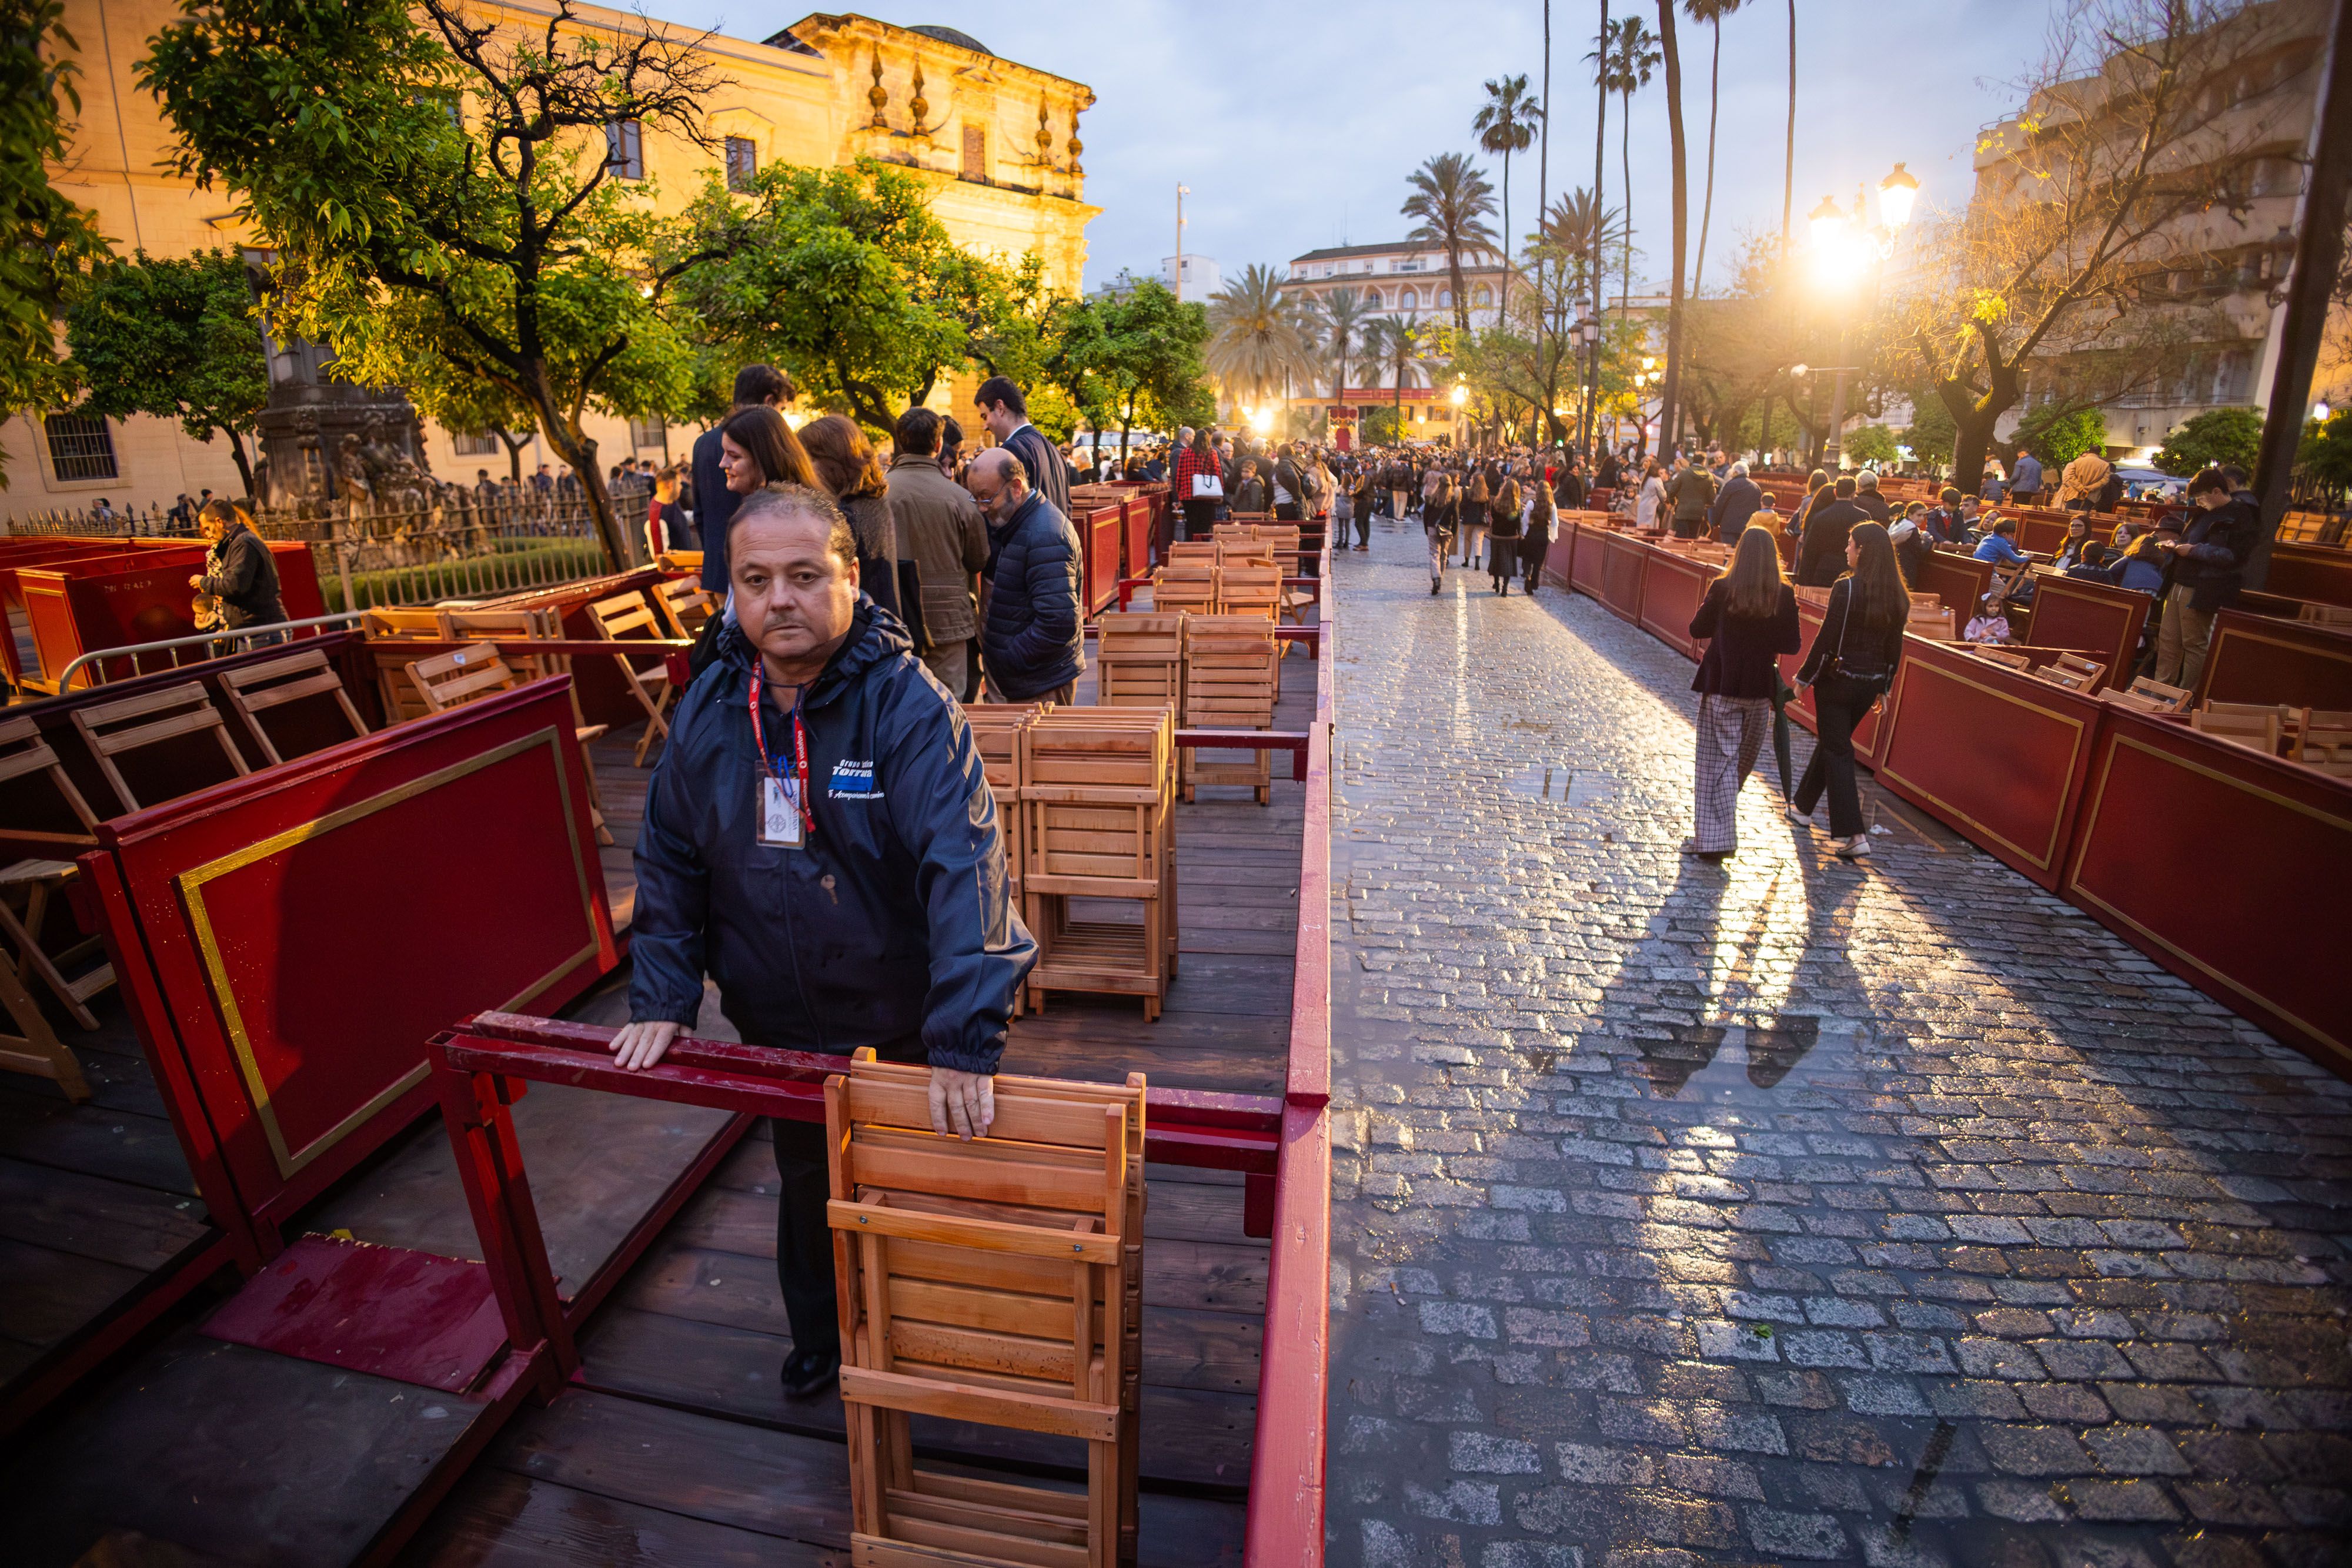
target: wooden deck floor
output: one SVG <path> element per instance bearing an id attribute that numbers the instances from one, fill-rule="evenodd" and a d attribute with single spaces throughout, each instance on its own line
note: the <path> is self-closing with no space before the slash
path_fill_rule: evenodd
<path id="1" fill-rule="evenodd" d="M 433 1516 L 402 1559 L 409 1563 L 846 1563 L 847 1499 L 838 1400 L 786 1405 L 775 1372 L 791 1349 L 774 1275 L 774 1169 L 762 1128 L 746 1138 L 588 1323 L 584 1386 L 517 1416 Z M 468 1424 L 465 1400 L 403 1398 L 404 1385 L 210 1340 L 185 1323 L 78 1390 L 7 1461 L 0 1493 L 27 1563 L 72 1563 L 100 1537 L 131 1531 L 226 1563 L 336 1564 L 356 1556 Z M 94 1035 L 58 1021 L 80 1052 L 99 1098 L 75 1108 L 42 1081 L 0 1075 L 0 1385 L 27 1375 L 212 1235 L 126 1014 L 110 995 Z M 1267 808 L 1240 789 L 1209 789 L 1177 810 L 1181 959 L 1161 1019 L 1146 1025 L 1138 1000 L 1055 996 L 1047 1013 L 1015 1024 L 1007 1071 L 1113 1081 L 1139 1069 L 1155 1084 L 1277 1093 L 1287 1048 L 1303 789 L 1279 778 Z M 1243 1237 L 1239 1176 L 1152 1166 L 1146 1229 L 1143 1562 L 1153 1565 L 1238 1562 L 1267 1273 L 1267 1244 Z M 655 1103 L 542 1087 L 516 1108 L 535 1193 L 567 1288 L 595 1265 L 637 1195 L 709 1128 L 669 1124 Z M 304 1228 L 462 1257 L 478 1252 L 437 1119 L 427 1118 L 314 1207 Z M 648 774 L 630 765 L 631 734 L 602 742 L 594 758 L 615 842 L 602 854 L 617 924 L 626 927 L 635 902 L 629 859 Z M 1076 1456 L 990 1432 L 919 1430 L 933 1455 L 1055 1479 Z M 1314 664 L 1292 657 L 1277 727 L 1303 728 L 1312 714 Z M 625 1017 L 625 969 L 568 1012 L 604 1023 Z M 712 998 L 699 1032 L 732 1037 Z"/>

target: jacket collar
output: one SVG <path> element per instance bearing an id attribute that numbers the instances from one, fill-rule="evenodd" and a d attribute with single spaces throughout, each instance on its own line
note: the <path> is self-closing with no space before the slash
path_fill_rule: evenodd
<path id="1" fill-rule="evenodd" d="M 900 620 L 861 591 L 849 633 L 809 689 L 803 705 L 812 709 L 829 703 L 858 677 L 912 648 L 911 638 Z M 736 622 L 730 620 L 720 632 L 716 652 L 718 662 L 729 670 L 729 688 L 748 681 L 760 655 L 756 648 Z"/>

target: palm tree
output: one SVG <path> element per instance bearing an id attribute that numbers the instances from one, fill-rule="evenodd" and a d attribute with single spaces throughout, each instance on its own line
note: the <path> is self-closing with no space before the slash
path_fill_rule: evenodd
<path id="1" fill-rule="evenodd" d="M 1597 204 L 1605 194 L 1605 130 L 1609 77 L 1604 69 L 1596 71 L 1596 117 L 1594 199 Z M 1589 277 L 1591 318 L 1597 322 L 1602 314 L 1602 253 L 1601 249 L 1601 225 L 1596 225 L 1593 233 L 1594 247 Z M 1591 413 L 1597 396 L 1598 354 L 1588 357 L 1590 361 L 1584 402 L 1585 420 L 1579 436 L 1580 443 L 1589 446 L 1591 440 Z M 1609 0 L 1600 0 L 1599 47 L 1591 59 L 1605 55 L 1610 36 Z"/>
<path id="2" fill-rule="evenodd" d="M 1308 356 L 1299 333 L 1297 303 L 1284 291 L 1280 272 L 1269 266 L 1250 263 L 1239 277 L 1227 282 L 1207 302 L 1211 336 L 1202 351 L 1205 366 L 1229 392 L 1238 394 L 1246 389 L 1253 402 L 1264 401 L 1270 388 L 1280 386 L 1286 372 L 1307 369 Z"/>
<path id="3" fill-rule="evenodd" d="M 1512 232 L 1509 217 L 1509 164 L 1512 152 L 1524 151 L 1534 141 L 1536 122 L 1542 119 L 1546 110 L 1528 97 L 1528 78 L 1524 74 L 1485 82 L 1487 100 L 1474 118 L 1473 131 L 1478 132 L 1481 150 L 1502 157 L 1502 232 L 1507 238 Z M 1507 290 L 1510 263 L 1507 244 L 1503 274 L 1500 319 L 1507 319 Z"/>
<path id="4" fill-rule="evenodd" d="M 1352 355 L 1360 350 L 1368 356 L 1374 351 L 1370 307 L 1362 296 L 1353 289 L 1342 287 L 1321 297 L 1318 306 L 1324 350 L 1335 369 L 1333 402 L 1343 403 L 1348 367 Z"/>
<path id="5" fill-rule="evenodd" d="M 1659 0 L 1659 44 L 1664 57 L 1671 167 L 1671 266 L 1667 345 L 1661 391 L 1664 441 L 1671 445 L 1679 430 L 1679 380 L 1685 326 L 1685 270 L 1687 223 L 1687 149 L 1682 110 L 1682 78 L 1674 0 Z"/>
<path id="6" fill-rule="evenodd" d="M 1632 235 L 1632 193 L 1628 140 L 1631 96 L 1649 84 L 1662 57 L 1655 47 L 1657 40 L 1638 14 L 1622 18 L 1604 32 L 1601 48 L 1586 57 L 1594 62 L 1603 92 L 1616 92 L 1621 98 L 1621 178 L 1624 185 L 1623 268 L 1621 287 L 1621 315 L 1629 312 Z"/>
<path id="7" fill-rule="evenodd" d="M 1535 240 L 1559 254 L 1570 275 L 1560 291 L 1569 298 L 1588 281 L 1592 260 L 1621 239 L 1622 231 L 1616 210 L 1601 207 L 1591 189 L 1580 187 L 1555 199 L 1545 214 Z"/>
<path id="8" fill-rule="evenodd" d="M 1485 219 L 1496 212 L 1493 188 L 1465 155 L 1449 152 L 1433 156 L 1408 178 L 1414 192 L 1401 207 L 1401 214 L 1421 220 L 1406 236 L 1408 243 L 1441 246 L 1446 255 L 1456 328 L 1466 334 L 1468 329 L 1468 309 L 1462 272 L 1463 255 L 1500 255 L 1500 241 Z"/>
<path id="9" fill-rule="evenodd" d="M 1686 11 L 1693 20 L 1708 24 L 1712 29 L 1710 72 L 1710 93 L 1706 185 L 1698 242 L 1692 275 L 1691 292 L 1694 297 L 1699 295 L 1711 219 L 1712 199 L 1716 158 L 1716 139 L 1718 106 L 1721 24 L 1724 18 L 1738 11 L 1745 0 L 1685 0 Z"/>
<path id="10" fill-rule="evenodd" d="M 1395 392 L 1394 404 L 1401 423 L 1402 417 L 1402 391 L 1426 363 L 1421 329 L 1405 318 L 1392 314 L 1367 322 L 1366 353 L 1378 355 L 1383 374 L 1392 374 Z"/>

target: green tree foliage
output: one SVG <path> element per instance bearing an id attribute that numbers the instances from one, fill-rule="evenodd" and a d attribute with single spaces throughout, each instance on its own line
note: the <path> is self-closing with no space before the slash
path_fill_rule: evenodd
<path id="1" fill-rule="evenodd" d="M 340 375 L 365 384 L 401 384 L 422 411 L 453 426 L 480 428 L 484 403 L 529 416 L 575 472 L 607 554 L 615 565 L 631 558 L 582 415 L 672 416 L 691 401 L 697 368 L 691 323 L 681 320 L 670 285 L 700 258 L 607 154 L 607 127 L 631 127 L 636 138 L 672 134 L 717 152 L 702 127 L 706 103 L 724 84 L 695 40 L 588 32 L 568 0 L 559 0 L 543 26 L 518 31 L 472 17 L 450 0 L 357 0 L 324 6 L 296 0 L 182 0 L 182 16 L 156 36 L 138 71 L 180 132 L 170 166 L 202 187 L 226 186 L 279 251 L 272 308 L 288 331 L 332 344 Z"/>
<path id="2" fill-rule="evenodd" d="M 101 267 L 68 312 L 67 333 L 72 365 L 88 388 L 88 411 L 112 418 L 139 414 L 178 419 L 189 437 L 207 443 L 225 434 L 247 496 L 256 493 L 247 445 L 269 392 L 266 355 L 244 260 L 233 251 L 212 250 L 180 258 L 150 258 L 142 252 L 128 262 Z"/>
<path id="3" fill-rule="evenodd" d="M 1123 458 L 1131 431 L 1140 425 L 1172 432 L 1181 424 L 1203 425 L 1214 422 L 1215 400 L 1202 357 L 1210 331 L 1207 309 L 1199 303 L 1183 303 L 1156 280 L 1145 280 L 1128 298 L 1104 307 L 1105 348 L 1102 374 L 1121 430 Z"/>
<path id="4" fill-rule="evenodd" d="M 1207 315 L 1210 335 L 1204 350 L 1207 367 L 1229 395 L 1255 404 L 1279 392 L 1288 375 L 1312 385 L 1319 369 L 1297 304 L 1283 291 L 1281 275 L 1273 267 L 1253 262 L 1210 298 Z"/>
<path id="5" fill-rule="evenodd" d="M 1380 446 L 1391 446 L 1400 443 L 1402 437 L 1402 421 L 1397 409 L 1385 405 L 1364 408 L 1360 422 L 1360 434 L 1362 444 Z"/>
<path id="6" fill-rule="evenodd" d="M 1409 243 L 1434 246 L 1445 253 L 1456 331 L 1469 331 L 1468 305 L 1462 268 L 1465 256 L 1503 257 L 1506 246 L 1486 220 L 1496 213 L 1494 188 L 1465 155 L 1449 152 L 1433 156 L 1407 178 L 1413 193 L 1401 205 L 1401 214 L 1416 220 L 1416 225 L 1406 236 Z"/>
<path id="7" fill-rule="evenodd" d="M 2352 489 L 2352 409 L 2333 411 L 2326 421 L 2306 421 L 2296 461 L 2310 476 L 2340 491 Z"/>
<path id="8" fill-rule="evenodd" d="M 2031 449 L 2046 468 L 2056 470 L 2086 452 L 2104 451 L 2107 427 L 2104 413 L 2096 408 L 2069 408 L 2054 403 L 2042 405 L 2021 421 L 2014 434 L 2015 444 Z M 1976 476 L 1961 475 L 1973 486 Z"/>
<path id="9" fill-rule="evenodd" d="M 1920 465 L 1939 469 L 1952 460 L 1957 429 L 1944 402 L 1930 391 L 1912 393 L 1913 423 L 1902 432 L 1901 443 L 1911 449 Z"/>
<path id="10" fill-rule="evenodd" d="M 1898 461 L 1900 456 L 1895 434 L 1885 424 L 1870 423 L 1844 436 L 1841 446 L 1842 455 L 1860 465 L 1890 465 Z"/>
<path id="11" fill-rule="evenodd" d="M 0 220 L 6 227 L 0 243 L 0 417 L 57 410 L 70 402 L 76 389 L 72 372 L 58 355 L 54 323 L 84 270 L 108 253 L 95 214 L 68 200 L 51 185 L 47 170 L 65 159 L 67 132 L 80 104 L 75 85 L 77 40 L 62 26 L 58 0 L 0 0 Z"/>
<path id="12" fill-rule="evenodd" d="M 2252 475 L 2256 465 L 2263 428 L 2263 416 L 2252 408 L 2222 408 L 2198 414 L 2170 433 L 2154 460 L 2154 465 L 2169 476 L 2189 476 L 2210 465 L 2237 464 Z"/>
<path id="13" fill-rule="evenodd" d="M 725 362 L 765 359 L 786 370 L 821 406 L 843 412 L 873 430 L 887 431 L 902 410 L 923 401 L 940 379 L 971 363 L 1026 383 L 1061 384 L 1047 371 L 1048 324 L 1056 319 L 1035 255 L 1008 267 L 960 249 L 929 207 L 926 189 L 913 175 L 876 161 L 822 170 L 774 163 L 760 171 L 748 193 L 730 192 L 714 176 L 691 208 L 692 246 L 709 257 L 682 286 Z M 1091 413 L 1087 397 L 1074 394 L 1065 421 Z M 1064 316 L 1063 326 L 1086 327 L 1084 318 Z"/>

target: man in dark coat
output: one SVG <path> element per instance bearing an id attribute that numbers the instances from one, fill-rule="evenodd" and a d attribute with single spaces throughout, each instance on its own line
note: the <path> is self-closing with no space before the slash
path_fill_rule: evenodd
<path id="1" fill-rule="evenodd" d="M 730 587 L 728 557 L 729 522 L 739 498 L 728 489 L 721 460 L 719 428 L 716 424 L 696 439 L 690 460 L 693 490 L 698 509 L 696 520 L 704 544 L 699 586 L 723 601 Z M 790 382 L 783 373 L 768 364 L 751 364 L 740 369 L 733 388 L 734 411 L 761 404 L 777 407 L 793 396 Z"/>
<path id="2" fill-rule="evenodd" d="M 2192 477 L 2187 489 L 2191 509 L 2186 533 L 2176 541 L 2156 545 L 2171 559 L 2170 583 L 2164 596 L 2154 676 L 2162 683 L 2195 688 L 2203 674 L 2215 613 L 2234 600 L 2242 583 L 2243 570 L 2264 533 L 2259 505 L 2252 494 L 2235 488 L 2243 482 L 2241 470 L 2208 467 Z"/>
<path id="3" fill-rule="evenodd" d="M 974 399 L 985 424 L 999 444 L 1017 457 L 1025 472 L 1027 488 L 1046 500 L 1056 513 L 1066 518 L 1069 512 L 1069 486 L 1066 467 L 1057 449 L 1027 420 L 1024 392 L 1006 376 L 994 376 L 981 383 Z"/>
<path id="4" fill-rule="evenodd" d="M 1892 508 L 1881 493 L 1879 476 L 1875 471 L 1865 469 L 1856 477 L 1853 498 L 1856 505 L 1882 526 L 1890 526 L 1893 519 Z"/>
<path id="5" fill-rule="evenodd" d="M 1676 458 L 1677 469 L 1664 488 L 1672 508 L 1671 530 L 1677 538 L 1696 538 L 1702 531 L 1716 497 L 1716 484 L 1712 474 L 1685 456 Z"/>
<path id="6" fill-rule="evenodd" d="M 724 1014 L 749 1045 L 845 1056 L 869 1046 L 884 1060 L 930 1066 L 929 1111 L 936 1132 L 982 1136 L 992 1123 L 992 1085 L 1015 996 L 1036 958 L 1035 944 L 1009 902 L 1003 841 L 979 755 L 955 703 L 923 672 L 898 620 L 858 591 L 854 534 L 828 497 L 798 486 L 774 486 L 743 497 L 731 518 L 735 622 L 722 624 L 713 659 L 686 691 L 649 787 L 634 858 L 637 882 L 629 1023 L 611 1042 L 621 1068 L 651 1068 L 702 1009 L 706 972 L 717 981 Z M 778 1273 L 794 1347 L 781 1374 L 787 1396 L 807 1399 L 831 1387 L 840 1363 L 824 1127 L 778 1120 L 772 1130 L 779 1173 Z"/>
<path id="7" fill-rule="evenodd" d="M 1722 542 L 1736 544 L 1750 518 L 1762 504 L 1762 490 L 1748 476 L 1748 466 L 1744 461 L 1732 464 L 1727 476 L 1710 508 L 1709 520 L 1715 538 Z"/>
<path id="8" fill-rule="evenodd" d="M 1072 703 L 1076 678 L 1085 667 L 1080 599 L 1080 544 L 1070 522 L 1047 498 L 1029 488 L 1023 466 L 1009 448 L 1002 446 L 982 453 L 971 465 L 968 488 L 989 522 L 990 557 L 982 633 L 982 657 L 990 701 Z"/>
<path id="9" fill-rule="evenodd" d="M 1855 503 L 1855 480 L 1849 476 L 1836 479 L 1832 499 L 1825 505 L 1817 499 L 1810 509 L 1800 545 L 1796 581 L 1800 586 L 1828 587 L 1844 571 L 1847 538 L 1854 523 L 1873 520 L 1868 512 Z"/>

